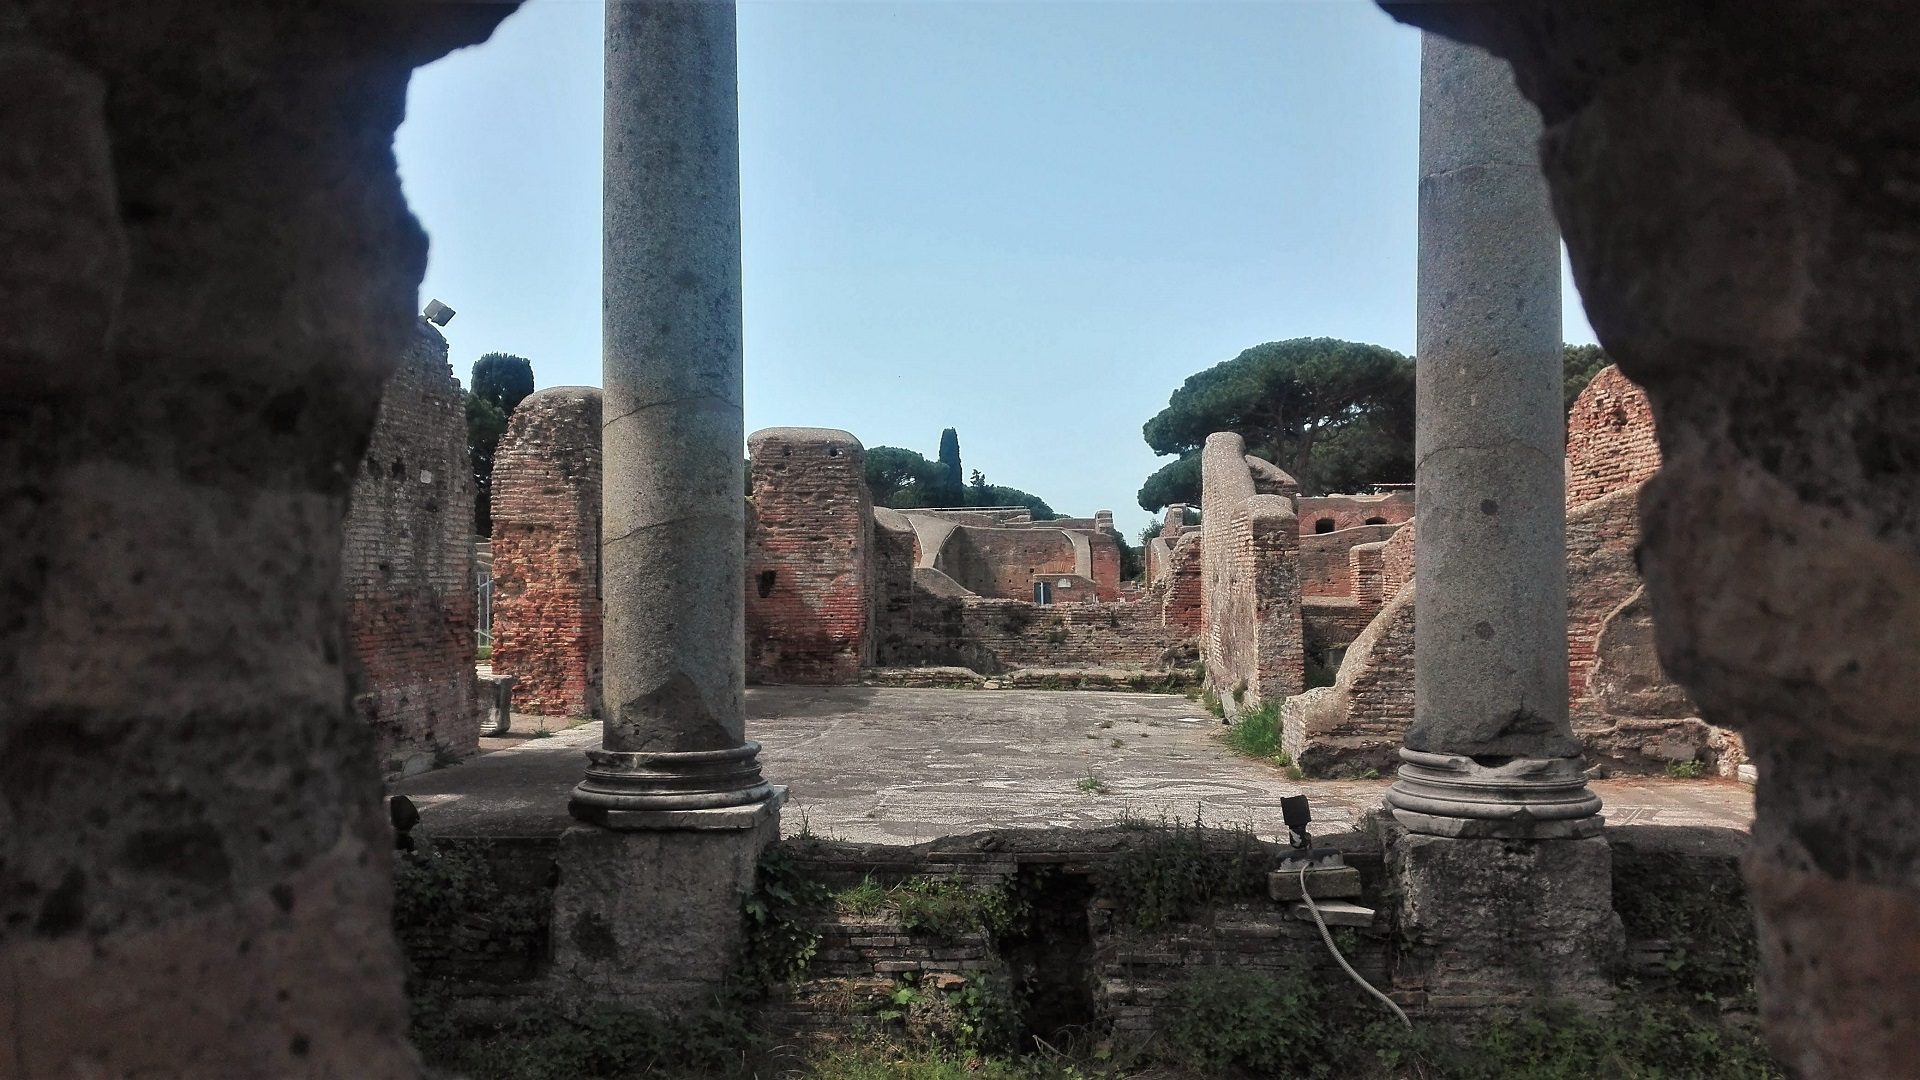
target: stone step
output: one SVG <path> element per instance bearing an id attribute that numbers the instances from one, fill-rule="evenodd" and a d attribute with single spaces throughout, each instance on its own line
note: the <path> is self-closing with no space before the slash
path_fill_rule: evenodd
<path id="1" fill-rule="evenodd" d="M 1376 915 L 1375 909 L 1365 907 L 1342 900 L 1321 900 L 1315 896 L 1315 904 L 1321 917 L 1328 926 L 1370 927 Z M 1313 922 L 1313 914 L 1303 902 L 1294 904 L 1291 910 L 1296 919 Z"/>
<path id="2" fill-rule="evenodd" d="M 1316 900 L 1357 897 L 1362 894 L 1361 878 L 1357 869 L 1346 865 L 1309 869 L 1306 874 L 1306 888 Z M 1297 901 L 1302 899 L 1301 876 L 1297 870 L 1279 870 L 1268 874 L 1269 897 L 1277 901 Z"/>

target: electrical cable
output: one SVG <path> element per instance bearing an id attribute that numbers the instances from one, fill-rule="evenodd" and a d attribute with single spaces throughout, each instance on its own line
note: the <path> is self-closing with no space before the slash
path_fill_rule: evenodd
<path id="1" fill-rule="evenodd" d="M 1325 943 L 1338 963 L 1348 976 L 1374 997 L 1380 1001 L 1411 1031 L 1413 1026 L 1409 1018 L 1398 1004 L 1367 981 L 1351 966 L 1338 949 L 1308 890 L 1307 883 L 1307 865 L 1303 864 L 1300 871 L 1301 894 Z"/>

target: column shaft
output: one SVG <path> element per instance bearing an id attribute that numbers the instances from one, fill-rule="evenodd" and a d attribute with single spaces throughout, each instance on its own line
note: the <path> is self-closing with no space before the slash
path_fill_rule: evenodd
<path id="1" fill-rule="evenodd" d="M 1416 702 L 1402 757 L 1408 762 L 1388 802 L 1407 814 L 1449 819 L 1432 830 L 1461 836 L 1459 819 L 1501 821 L 1525 806 L 1530 820 L 1590 818 L 1599 804 L 1584 788 L 1568 718 L 1562 383 L 1558 234 L 1537 159 L 1538 114 L 1519 94 L 1507 64 L 1477 48 L 1428 34 L 1423 45 L 1421 98 L 1417 421 Z"/>
<path id="2" fill-rule="evenodd" d="M 732 4 L 614 0 L 606 14 L 603 286 L 604 476 L 603 547 L 606 727 L 603 745 L 575 797 L 576 814 L 606 821 L 604 810 L 687 810 L 757 803 L 770 797 L 743 731 L 743 585 L 744 551 L 741 274 L 734 8 Z"/>

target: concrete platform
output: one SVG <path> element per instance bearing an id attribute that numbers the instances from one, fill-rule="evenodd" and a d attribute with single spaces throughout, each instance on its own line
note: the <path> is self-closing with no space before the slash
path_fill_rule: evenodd
<path id="1" fill-rule="evenodd" d="M 862 842 L 914 843 L 992 828 L 1097 826 L 1131 818 L 1203 818 L 1211 824 L 1246 824 L 1268 839 L 1284 837 L 1278 802 L 1284 795 L 1307 793 L 1321 831 L 1337 832 L 1380 803 L 1388 781 L 1294 781 L 1278 769 L 1234 755 L 1219 741 L 1220 724 L 1182 696 L 1058 691 L 767 687 L 748 690 L 749 736 L 763 743 L 762 770 L 772 782 L 790 786 L 782 832 Z M 394 785 L 421 806 L 423 831 L 445 835 L 533 836 L 555 834 L 571 823 L 566 813 L 566 793 L 582 774 L 584 748 L 599 745 L 601 726 L 594 722 L 541 738 L 520 738 L 503 748 Z M 1752 816 L 1751 790 L 1735 781 L 1655 779 L 1596 782 L 1610 824 L 1704 825 L 1747 829 Z"/>

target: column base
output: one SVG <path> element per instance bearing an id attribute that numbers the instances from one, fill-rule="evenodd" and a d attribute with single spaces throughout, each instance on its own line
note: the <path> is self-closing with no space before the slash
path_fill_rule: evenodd
<path id="1" fill-rule="evenodd" d="M 1611 903 L 1611 851 L 1604 836 L 1569 839 L 1473 839 L 1417 834 L 1388 821 L 1383 829 L 1388 877 L 1404 945 L 1396 961 L 1392 983 L 1402 1000 L 1432 1015 L 1484 1016 L 1487 1011 L 1522 1012 L 1550 1002 L 1586 1012 L 1604 1012 L 1610 1007 L 1624 952 L 1624 931 Z"/>
<path id="2" fill-rule="evenodd" d="M 552 900 L 550 992 L 563 1005 L 585 1009 L 606 1006 L 670 1015 L 689 1014 L 711 1005 L 715 990 L 733 975 L 746 936 L 742 900 L 753 892 L 761 852 L 780 837 L 777 801 L 766 801 L 746 810 L 684 811 L 686 815 L 721 814 L 733 823 L 719 826 L 650 824 L 623 830 L 577 825 L 563 833 L 556 858 L 558 877 Z M 712 820 L 689 816 L 681 821 Z"/>
<path id="3" fill-rule="evenodd" d="M 1399 753 L 1403 763 L 1384 800 L 1396 821 L 1411 832 L 1452 838 L 1567 839 L 1598 836 L 1604 828 L 1601 799 L 1586 786 L 1584 758 L 1517 758 L 1487 765 L 1463 755 L 1431 753 L 1402 748 Z"/>
<path id="4" fill-rule="evenodd" d="M 568 810 L 577 820 L 616 829 L 746 829 L 755 827 L 760 816 L 783 801 L 785 789 L 772 787 L 760 774 L 757 742 L 746 741 L 742 745 L 721 750 L 674 753 L 649 753 L 589 750 L 586 777 L 573 789 Z"/>

